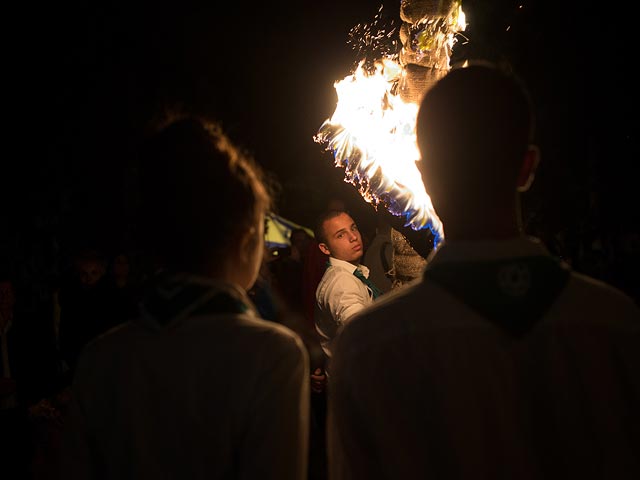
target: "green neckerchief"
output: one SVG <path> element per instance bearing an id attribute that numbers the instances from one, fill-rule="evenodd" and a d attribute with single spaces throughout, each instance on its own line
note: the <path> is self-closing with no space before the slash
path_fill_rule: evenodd
<path id="1" fill-rule="evenodd" d="M 166 326 L 176 319 L 199 314 L 234 313 L 243 313 L 251 308 L 240 298 L 228 292 L 201 282 L 191 281 L 188 276 L 179 275 L 162 274 L 152 280 L 143 300 L 144 309 L 154 318 L 158 326 Z"/>
<path id="2" fill-rule="evenodd" d="M 364 273 L 358 267 L 353 273 L 356 277 L 360 279 L 371 291 L 374 299 L 378 297 L 383 293 L 369 278 L 365 277 Z"/>
<path id="3" fill-rule="evenodd" d="M 357 277 L 371 290 L 374 299 L 378 297 L 383 294 L 383 291 L 378 288 L 369 278 L 365 277 L 363 271 L 358 268 L 352 273 Z M 329 260 L 326 263 L 326 268 L 332 266 Z"/>
<path id="4" fill-rule="evenodd" d="M 481 262 L 468 262 L 446 263 L 427 266 L 424 273 L 424 278 L 436 283 L 491 322 L 513 336 L 520 337 L 527 333 L 548 310 L 564 288 L 569 278 L 569 270 L 555 258 L 542 256 Z"/>

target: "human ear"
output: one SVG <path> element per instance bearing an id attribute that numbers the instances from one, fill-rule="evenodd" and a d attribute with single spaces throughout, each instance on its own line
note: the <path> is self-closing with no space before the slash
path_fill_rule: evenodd
<path id="1" fill-rule="evenodd" d="M 254 255 L 255 249 L 256 239 L 255 237 L 256 233 L 254 228 L 252 228 L 242 234 L 240 241 L 238 244 L 238 254 L 239 258 L 243 263 L 247 264 L 251 262 Z"/>
<path id="2" fill-rule="evenodd" d="M 517 192 L 524 192 L 528 190 L 533 182 L 538 165 L 540 161 L 540 152 L 538 147 L 534 145 L 530 145 L 524 156 L 520 172 L 518 176 L 517 185 Z"/>
<path id="3" fill-rule="evenodd" d="M 325 243 L 319 243 L 318 246 L 321 252 L 326 255 L 330 255 L 331 253 L 329 249 Z"/>

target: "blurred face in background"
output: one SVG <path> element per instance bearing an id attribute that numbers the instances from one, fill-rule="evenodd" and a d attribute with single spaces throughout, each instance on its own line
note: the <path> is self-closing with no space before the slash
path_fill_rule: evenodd
<path id="1" fill-rule="evenodd" d="M 307 254 L 309 246 L 311 242 L 311 237 L 305 232 L 301 230 L 296 230 L 291 233 L 291 254 L 295 259 L 300 260 Z"/>
<path id="2" fill-rule="evenodd" d="M 81 260 L 76 263 L 76 272 L 82 286 L 89 288 L 95 286 L 105 273 L 106 269 L 105 265 L 103 263 L 96 260 Z"/>

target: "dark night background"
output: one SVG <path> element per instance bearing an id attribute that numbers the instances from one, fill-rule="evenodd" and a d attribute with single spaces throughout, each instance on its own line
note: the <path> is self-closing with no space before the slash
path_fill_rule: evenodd
<path id="1" fill-rule="evenodd" d="M 347 41 L 351 27 L 372 21 L 382 3 L 384 16 L 399 26 L 399 1 L 257 2 L 195 2 L 190 0 L 172 3 L 140 2 L 97 2 L 74 5 L 57 2 L 36 6 L 26 4 L 21 11 L 4 17 L 12 36 L 5 75 L 12 83 L 4 92 L 17 109 L 8 119 L 12 127 L 2 162 L 3 224 L 0 237 L 2 262 L 13 267 L 23 287 L 28 285 L 35 300 L 66 267 L 71 251 L 85 244 L 107 248 L 129 242 L 130 168 L 136 139 L 164 104 L 175 104 L 219 119 L 229 136 L 248 149 L 279 182 L 278 213 L 296 222 L 310 226 L 314 213 L 329 198 L 342 196 L 366 229 L 372 225 L 373 211 L 343 179 L 343 172 L 312 138 L 322 122 L 334 112 L 336 98 L 333 83 L 347 75 L 359 57 Z M 638 213 L 636 196 L 638 137 L 635 127 L 637 83 L 632 75 L 634 39 L 627 26 L 629 16 L 620 4 L 587 5 L 555 1 L 463 0 L 468 27 L 454 48 L 454 60 L 477 55 L 510 62 L 529 85 L 538 109 L 538 139 L 544 157 L 535 184 L 524 200 L 527 231 L 544 239 L 557 254 L 572 262 L 575 268 L 611 282 L 638 297 Z"/>

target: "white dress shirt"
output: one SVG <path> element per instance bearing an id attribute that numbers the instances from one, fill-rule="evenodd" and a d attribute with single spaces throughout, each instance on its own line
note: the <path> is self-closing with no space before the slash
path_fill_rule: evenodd
<path id="1" fill-rule="evenodd" d="M 373 302 L 373 296 L 371 290 L 358 278 L 354 275 L 355 269 L 360 269 L 365 277 L 369 278 L 369 269 L 363 265 L 357 265 L 330 257 L 328 266 L 316 290 L 316 307 L 314 317 L 316 329 L 321 337 L 322 347 L 327 357 L 331 358 L 331 343 L 339 328 L 354 315 Z"/>

